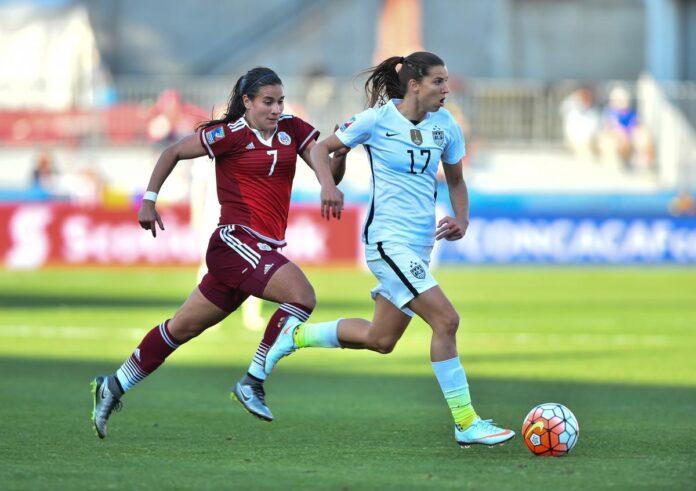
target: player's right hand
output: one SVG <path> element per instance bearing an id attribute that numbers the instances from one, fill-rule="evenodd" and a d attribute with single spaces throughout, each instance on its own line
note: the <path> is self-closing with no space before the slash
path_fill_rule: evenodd
<path id="1" fill-rule="evenodd" d="M 153 236 L 156 237 L 156 225 L 159 225 L 160 230 L 165 230 L 161 218 L 157 212 L 153 201 L 143 200 L 140 208 L 138 212 L 138 220 L 142 228 L 146 230 L 150 230 Z"/>

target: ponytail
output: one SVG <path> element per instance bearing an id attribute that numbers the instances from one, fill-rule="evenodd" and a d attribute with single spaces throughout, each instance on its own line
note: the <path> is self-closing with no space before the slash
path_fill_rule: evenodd
<path id="1" fill-rule="evenodd" d="M 444 66 L 444 61 L 435 54 L 428 52 L 415 52 L 405 57 L 395 56 L 388 58 L 376 66 L 362 72 L 371 74 L 365 84 L 365 91 L 368 103 L 368 107 L 381 106 L 393 98 L 402 99 L 406 94 L 409 80 L 413 79 L 419 82 L 429 73 L 431 68 L 435 66 Z M 397 65 L 401 65 L 401 69 L 397 71 Z"/>

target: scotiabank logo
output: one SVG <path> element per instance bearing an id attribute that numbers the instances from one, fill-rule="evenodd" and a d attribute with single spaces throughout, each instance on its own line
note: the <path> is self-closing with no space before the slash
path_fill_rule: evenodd
<path id="1" fill-rule="evenodd" d="M 9 230 L 10 247 L 5 257 L 6 266 L 13 269 L 22 268 L 35 268 L 44 264 L 48 258 L 50 244 L 45 230 L 52 219 L 51 210 L 45 206 L 24 206 L 17 208 L 10 218 L 8 226 Z"/>
<path id="2" fill-rule="evenodd" d="M 60 227 L 62 248 L 61 255 L 68 263 L 83 263 L 122 264 L 145 263 L 153 264 L 170 263 L 197 263 L 202 255 L 198 234 L 186 224 L 182 224 L 175 215 L 164 215 L 165 233 L 161 231 L 155 239 L 135 222 L 100 223 L 88 215 L 78 214 L 67 218 Z"/>
<path id="3" fill-rule="evenodd" d="M 301 215 L 295 219 L 289 221 L 286 233 L 286 239 L 288 246 L 286 251 L 289 258 L 295 261 L 304 262 L 323 261 L 328 253 L 327 246 L 327 237 L 329 230 L 327 226 L 322 224 L 320 220 L 311 218 L 305 215 Z"/>
<path id="4" fill-rule="evenodd" d="M 138 225 L 135 210 L 106 210 L 99 208 L 84 208 L 61 204 L 43 204 L 39 205 L 14 205 L 0 208 L 0 256 L 7 268 L 34 268 L 49 264 L 66 265 L 115 265 L 198 264 L 203 254 L 199 233 L 188 225 L 188 208 L 167 211 L 163 215 L 166 230 L 154 238 Z"/>
<path id="5" fill-rule="evenodd" d="M 0 264 L 10 268 L 35 268 L 47 265 L 111 265 L 115 266 L 178 265 L 198 266 L 205 252 L 207 238 L 190 225 L 188 206 L 173 207 L 161 212 L 165 230 L 159 231 L 156 238 L 139 226 L 135 209 L 112 210 L 96 207 L 83 207 L 67 204 L 53 203 L 30 205 L 0 205 Z M 321 218 L 318 206 L 293 206 L 286 235 L 288 246 L 281 251 L 294 261 L 304 264 L 324 264 L 328 263 L 357 264 L 361 257 L 359 237 L 358 209 L 346 209 L 341 220 L 326 221 Z"/>

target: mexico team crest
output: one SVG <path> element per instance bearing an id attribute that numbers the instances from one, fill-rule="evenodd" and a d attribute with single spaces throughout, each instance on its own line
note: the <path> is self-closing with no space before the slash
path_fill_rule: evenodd
<path id="1" fill-rule="evenodd" d="M 291 137 L 285 132 L 282 131 L 278 133 L 278 139 L 280 143 L 287 146 L 291 143 Z"/>
<path id="2" fill-rule="evenodd" d="M 434 143 L 438 146 L 443 147 L 445 141 L 444 132 L 442 129 L 436 128 L 432 130 L 432 136 Z"/>
<path id="3" fill-rule="evenodd" d="M 410 132 L 410 136 L 413 143 L 420 146 L 423 142 L 422 134 L 421 133 L 419 129 L 411 129 Z"/>
<path id="4" fill-rule="evenodd" d="M 413 262 L 410 262 L 410 271 L 412 275 L 418 279 L 424 279 L 426 275 L 425 270 L 421 264 Z"/>

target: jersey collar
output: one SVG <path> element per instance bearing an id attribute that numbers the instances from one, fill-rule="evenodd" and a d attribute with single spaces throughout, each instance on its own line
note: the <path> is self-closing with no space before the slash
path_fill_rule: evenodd
<path id="1" fill-rule="evenodd" d="M 260 131 L 250 126 L 249 125 L 246 119 L 242 115 L 241 119 L 246 126 L 255 134 L 258 140 L 266 146 L 272 147 L 272 142 L 273 138 L 278 130 L 277 124 L 274 131 L 268 139 L 264 139 Z"/>
<path id="2" fill-rule="evenodd" d="M 396 106 L 400 104 L 404 99 L 399 99 L 393 98 L 395 99 L 390 99 L 389 103 L 392 109 L 402 120 L 406 121 L 410 125 L 414 126 L 412 122 L 405 117 L 398 109 Z M 431 113 L 426 111 L 426 115 L 424 119 L 418 123 L 415 127 L 419 127 L 427 122 L 431 117 Z"/>

